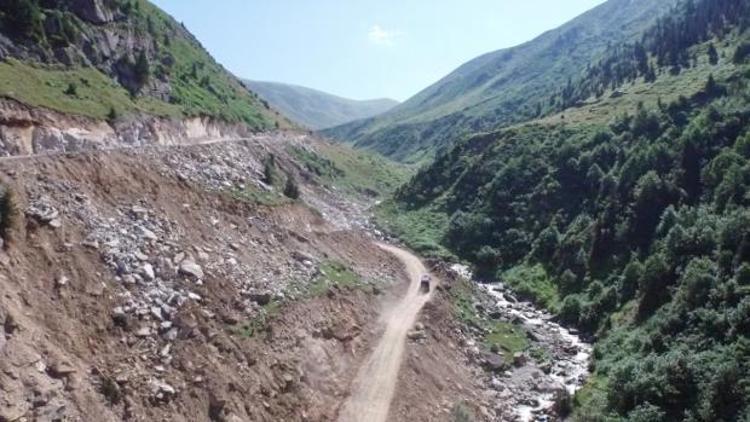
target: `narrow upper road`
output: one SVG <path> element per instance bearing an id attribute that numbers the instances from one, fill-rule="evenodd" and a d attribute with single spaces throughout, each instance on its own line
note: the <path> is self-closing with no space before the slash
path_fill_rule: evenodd
<path id="1" fill-rule="evenodd" d="M 406 295 L 397 306 L 384 315 L 385 325 L 385 332 L 373 351 L 358 372 L 350 397 L 344 405 L 339 416 L 339 422 L 383 422 L 387 420 L 390 406 L 396 387 L 399 370 L 403 357 L 408 332 L 416 322 L 418 314 L 425 304 L 430 300 L 434 286 L 428 295 L 419 291 L 420 277 L 428 271 L 417 257 L 405 250 L 384 244 L 378 244 L 379 247 L 396 256 L 404 265 L 411 283 Z"/>
<path id="2" fill-rule="evenodd" d="M 61 151 L 57 150 L 45 151 L 37 153 L 5 156 L 0 156 L 0 161 L 18 161 L 40 157 L 73 154 L 79 154 L 104 151 L 108 152 L 130 150 L 148 148 L 171 147 L 181 147 L 211 145 L 222 143 L 240 142 L 253 140 L 253 138 L 221 138 L 198 140 L 183 143 L 171 144 L 150 143 L 141 145 L 117 145 L 104 148 L 85 148 L 68 151 Z"/>

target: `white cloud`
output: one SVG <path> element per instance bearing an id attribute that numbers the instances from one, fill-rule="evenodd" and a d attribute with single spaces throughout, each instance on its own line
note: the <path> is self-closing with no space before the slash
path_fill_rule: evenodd
<path id="1" fill-rule="evenodd" d="M 368 38 L 370 42 L 376 45 L 382 45 L 386 46 L 393 45 L 394 41 L 402 34 L 401 31 L 396 30 L 392 30 L 386 29 L 375 23 L 370 29 L 368 33 Z"/>

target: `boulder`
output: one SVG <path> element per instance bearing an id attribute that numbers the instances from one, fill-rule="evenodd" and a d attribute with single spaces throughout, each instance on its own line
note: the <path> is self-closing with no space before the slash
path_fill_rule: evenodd
<path id="1" fill-rule="evenodd" d="M 202 267 L 192 260 L 186 258 L 181 262 L 179 266 L 179 270 L 180 274 L 185 275 L 191 277 L 195 279 L 203 279 L 204 273 Z"/>
<path id="2" fill-rule="evenodd" d="M 425 331 L 421 330 L 413 330 L 409 332 L 408 331 L 407 337 L 411 340 L 417 341 L 420 340 L 424 339 L 427 337 Z"/>
<path id="3" fill-rule="evenodd" d="M 498 373 L 502 372 L 506 370 L 508 365 L 505 361 L 502 356 L 496 353 L 482 353 L 482 365 L 486 370 Z"/>
<path id="4" fill-rule="evenodd" d="M 158 240 L 158 236 L 152 231 L 144 227 L 139 227 L 140 232 L 141 230 L 141 235 L 143 239 L 154 241 Z"/>
<path id="5" fill-rule="evenodd" d="M 267 292 L 264 292 L 260 293 L 254 293 L 249 295 L 250 300 L 251 300 L 259 305 L 264 306 L 269 304 L 272 298 L 272 297 L 271 293 Z"/>
<path id="6" fill-rule="evenodd" d="M 77 371 L 73 366 L 66 362 L 60 361 L 54 361 L 47 367 L 47 371 L 51 377 L 58 379 L 66 378 Z"/>
<path id="7" fill-rule="evenodd" d="M 296 260 L 300 262 L 311 261 L 309 262 L 314 262 L 315 258 L 311 255 L 301 251 L 295 251 L 293 252 L 292 253 L 292 257 Z"/>
<path id="8" fill-rule="evenodd" d="M 521 352 L 517 352 L 513 354 L 513 362 L 514 366 L 518 367 L 522 367 L 526 365 L 527 361 L 527 358 L 525 354 Z"/>
<path id="9" fill-rule="evenodd" d="M 155 274 L 153 266 L 149 263 L 145 263 L 142 268 L 141 274 L 145 279 L 149 281 L 153 281 L 155 278 Z"/>
<path id="10" fill-rule="evenodd" d="M 175 388 L 166 382 L 156 380 L 151 382 L 152 389 L 154 396 L 157 400 L 164 401 L 169 401 L 177 392 Z"/>
<path id="11" fill-rule="evenodd" d="M 59 211 L 55 208 L 45 203 L 36 203 L 25 210 L 26 216 L 34 219 L 41 224 L 50 224 L 54 221 L 58 219 L 59 215 Z"/>
<path id="12" fill-rule="evenodd" d="M 151 329 L 147 326 L 142 326 L 144 327 L 139 328 L 135 333 L 136 336 L 142 338 L 148 337 L 152 335 Z"/>
<path id="13" fill-rule="evenodd" d="M 61 288 L 66 286 L 69 282 L 69 278 L 62 274 L 57 277 L 56 276 L 55 283 L 56 287 Z"/>

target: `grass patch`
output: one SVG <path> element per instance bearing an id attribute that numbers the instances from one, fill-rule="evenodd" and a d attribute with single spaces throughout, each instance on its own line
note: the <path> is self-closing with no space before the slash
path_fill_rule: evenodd
<path id="1" fill-rule="evenodd" d="M 498 350 L 508 362 L 512 361 L 513 354 L 519 352 L 525 351 L 529 345 L 524 330 L 510 323 L 498 322 L 490 322 L 488 327 L 490 331 L 484 339 L 484 343 L 487 348 L 491 350 Z"/>
<path id="2" fill-rule="evenodd" d="M 561 302 L 557 288 L 547 273 L 543 266 L 539 264 L 532 266 L 526 264 L 522 264 L 500 274 L 500 278 L 512 288 L 514 292 L 524 299 L 531 300 L 536 303 L 555 313 L 559 311 Z"/>
<path id="3" fill-rule="evenodd" d="M 577 391 L 573 398 L 574 409 L 573 420 L 580 421 L 590 421 L 601 420 L 602 409 L 606 409 L 606 399 L 607 378 L 598 374 L 594 374 L 589 377 L 586 383 L 581 389 Z"/>
<path id="4" fill-rule="evenodd" d="M 451 290 L 454 308 L 454 311 L 458 319 L 468 325 L 479 327 L 483 326 L 481 318 L 477 317 L 477 313 L 474 307 L 474 303 L 472 287 L 467 281 L 461 281 L 458 285 Z"/>
<path id="5" fill-rule="evenodd" d="M 11 58 L 0 62 L 0 96 L 11 98 L 31 106 L 44 107 L 61 112 L 75 114 L 105 120 L 113 107 L 119 114 L 141 112 L 162 116 L 181 116 L 180 107 L 148 97 L 140 97 L 134 100 L 125 89 L 97 69 L 86 67 L 65 68 L 54 66 L 30 65 Z M 65 92 L 75 85 L 75 94 Z"/>
<path id="6" fill-rule="evenodd" d="M 236 189 L 231 192 L 232 197 L 242 201 L 264 206 L 273 207 L 284 205 L 293 202 L 291 199 L 281 194 L 275 190 L 269 191 L 254 187 L 248 187 L 243 190 Z"/>
<path id="7" fill-rule="evenodd" d="M 336 261 L 324 261 L 320 266 L 319 270 L 320 274 L 309 287 L 308 294 L 312 297 L 316 297 L 324 295 L 330 288 L 335 286 L 341 288 L 358 288 L 364 286 L 364 284 L 360 277 L 348 267 L 341 263 Z"/>
<path id="8" fill-rule="evenodd" d="M 375 208 L 375 219 L 379 226 L 406 243 L 409 247 L 423 255 L 447 259 L 455 259 L 450 251 L 440 244 L 440 240 L 444 235 L 449 219 L 447 215 L 430 207 L 426 207 L 415 210 L 406 209 L 392 200 L 387 200 Z"/>
<path id="9" fill-rule="evenodd" d="M 523 352 L 530 346 L 523 329 L 510 323 L 489 320 L 480 317 L 474 307 L 473 286 L 467 281 L 462 281 L 451 289 L 454 311 L 457 318 L 464 323 L 470 326 L 476 327 L 487 333 L 482 340 L 483 346 L 488 350 L 497 350 L 508 362 L 512 361 L 513 354 L 519 352 Z"/>
<path id="10" fill-rule="evenodd" d="M 258 333 L 266 331 L 270 323 L 280 312 L 282 307 L 282 303 L 273 300 L 267 304 L 263 306 L 257 316 L 249 320 L 239 327 L 233 330 L 236 335 L 245 338 L 252 338 Z"/>

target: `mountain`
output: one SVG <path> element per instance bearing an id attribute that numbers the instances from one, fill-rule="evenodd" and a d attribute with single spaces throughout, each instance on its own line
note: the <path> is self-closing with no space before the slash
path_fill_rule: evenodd
<path id="1" fill-rule="evenodd" d="M 577 327 L 595 341 L 590 383 L 572 399 L 576 420 L 661 421 L 715 421 L 746 420 L 750 414 L 750 325 L 750 107 L 750 0 L 698 0 L 685 3 L 654 23 L 637 42 L 613 45 L 601 60 L 586 67 L 582 77 L 548 90 L 559 105 L 575 98 L 575 105 L 527 122 L 455 141 L 377 210 L 378 221 L 419 251 L 472 263 L 480 279 L 500 280 L 519 297 L 550 309 L 561 323 Z"/>
<path id="2" fill-rule="evenodd" d="M 399 103 L 392 99 L 354 100 L 340 97 L 310 88 L 280 83 L 244 80 L 247 87 L 258 94 L 274 108 L 278 110 L 295 122 L 310 129 L 319 130 L 378 115 L 391 109 Z"/>
<path id="3" fill-rule="evenodd" d="M 327 136 L 363 148 L 372 149 L 399 160 L 416 161 L 434 156 L 435 152 L 466 135 L 495 129 L 502 125 L 527 119 L 537 114 L 539 101 L 544 102 L 551 90 L 583 72 L 582 66 L 600 56 L 612 45 L 637 38 L 656 18 L 672 7 L 675 0 L 610 0 L 556 29 L 549 31 L 535 39 L 519 46 L 490 53 L 470 61 L 439 81 L 383 115 L 354 122 L 324 131 Z"/>
<path id="4" fill-rule="evenodd" d="M 239 80 L 218 64 L 185 27 L 146 0 L 7 0 L 0 7 L 0 96 L 13 99 L 23 104 L 101 120 L 127 119 L 133 116 L 157 116 L 169 118 L 204 116 L 228 122 L 240 122 L 253 129 L 265 129 L 290 125 L 283 118 L 263 104 L 256 95 L 247 91 Z"/>

